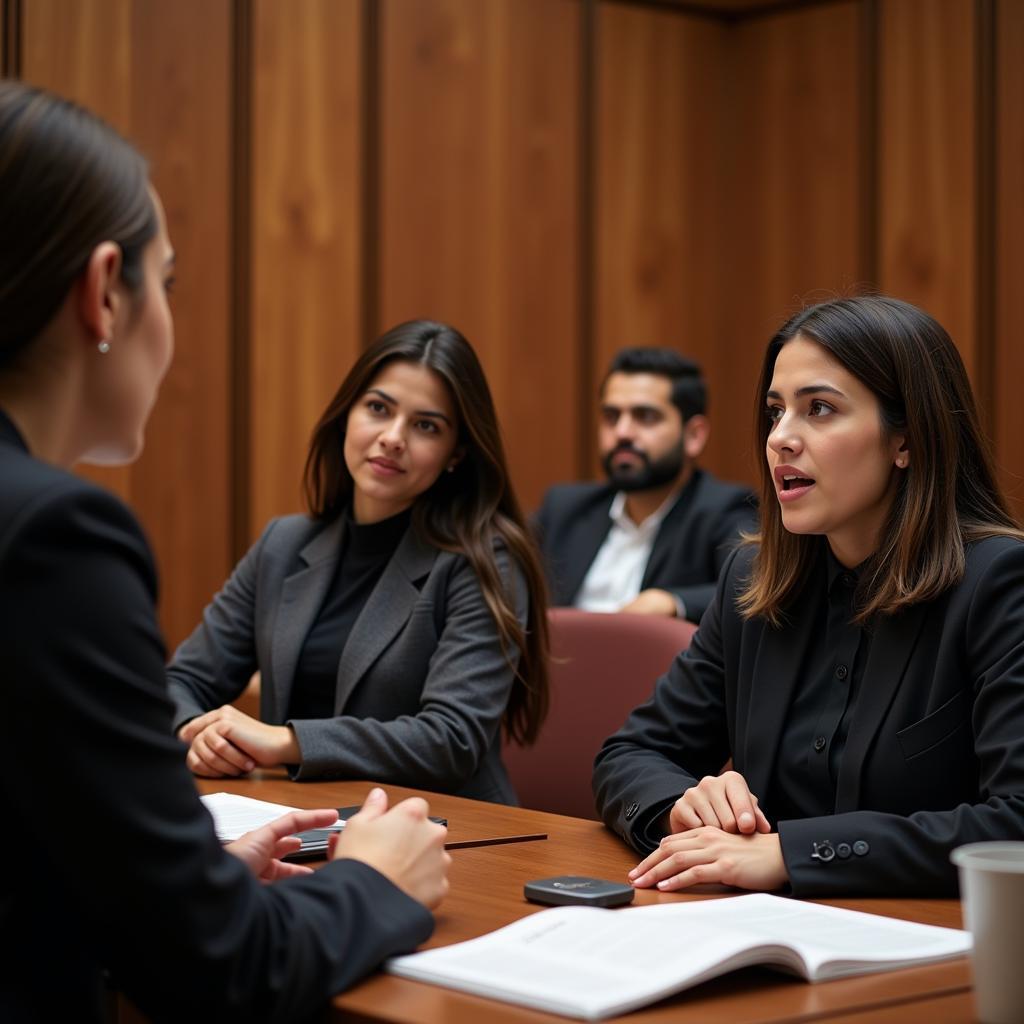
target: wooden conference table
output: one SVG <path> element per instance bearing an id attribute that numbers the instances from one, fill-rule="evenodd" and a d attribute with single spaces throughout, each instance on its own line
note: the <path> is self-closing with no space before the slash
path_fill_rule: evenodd
<path id="1" fill-rule="evenodd" d="M 600 823 L 385 785 L 392 803 L 414 794 L 429 800 L 432 814 L 448 818 L 452 860 L 450 894 L 436 913 L 436 930 L 424 949 L 476 937 L 543 908 L 526 902 L 522 894 L 524 881 L 563 874 L 581 874 L 622 880 L 638 857 Z M 821 1020 L 842 1024 L 927 1020 L 932 1024 L 974 1021 L 969 964 L 965 958 L 946 963 L 812 985 L 766 969 L 745 969 L 701 985 L 655 1005 L 615 1019 L 646 1024 L 752 1024 Z M 567 1021 L 560 1017 L 379 973 L 333 1000 L 330 1021 L 418 1024 L 537 1024 Z M 282 771 L 263 770 L 244 780 L 198 780 L 202 792 L 228 791 L 302 808 L 360 804 L 371 782 L 291 783 Z M 839 899 L 820 902 L 924 923 L 962 927 L 958 900 L 888 899 Z M 707 888 L 698 894 L 665 894 L 638 890 L 634 905 L 716 897 L 726 890 Z M 523 840 L 526 835 L 546 834 L 546 839 Z M 679 942 L 695 941 L 682 935 Z"/>

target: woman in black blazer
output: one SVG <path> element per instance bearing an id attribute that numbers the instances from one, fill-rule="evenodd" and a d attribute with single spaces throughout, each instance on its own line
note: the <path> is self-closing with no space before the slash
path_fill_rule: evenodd
<path id="1" fill-rule="evenodd" d="M 168 671 L 179 737 L 189 744 L 188 765 L 200 776 L 236 776 L 259 766 L 286 764 L 294 778 L 362 777 L 512 804 L 516 798 L 500 757 L 502 724 L 521 743 L 534 739 L 547 705 L 546 624 L 543 576 L 509 480 L 495 409 L 482 368 L 466 338 L 448 325 L 413 320 L 389 330 L 359 357 L 315 427 L 306 468 L 307 514 L 273 520 L 205 611 L 202 622 L 175 654 Z M 261 674 L 259 721 L 230 706 L 258 669 Z"/>
<path id="2" fill-rule="evenodd" d="M 981 840 L 1024 838 L 1024 540 L 999 490 L 962 361 L 945 331 L 925 313 L 893 298 L 865 297 L 826 302 L 797 313 L 769 343 L 759 384 L 758 439 L 767 454 L 761 470 L 761 534 L 733 555 L 691 647 L 658 683 L 655 693 L 600 750 L 595 767 L 595 791 L 604 820 L 647 856 L 629 875 L 634 885 L 670 891 L 706 881 L 753 889 L 788 888 L 796 894 L 952 894 L 958 882 L 948 854 L 957 845 Z"/>
<path id="3" fill-rule="evenodd" d="M 134 516 L 116 497 L 67 471 L 76 462 L 131 462 L 142 446 L 143 428 L 172 355 L 173 333 L 167 296 L 174 260 L 161 207 L 140 156 L 111 129 L 78 107 L 18 83 L 0 82 L 0 603 L 6 768 L 0 792 L 7 839 L 0 847 L 0 929 L 8 938 L 0 981 L 0 1020 L 103 1020 L 107 978 L 154 1020 L 302 1020 L 322 1009 L 328 998 L 394 953 L 410 950 L 430 934 L 433 908 L 446 890 L 445 829 L 429 822 L 424 801 L 408 801 L 388 812 L 385 794 L 377 789 L 349 824 L 328 865 L 316 873 L 278 859 L 300 845 L 291 832 L 333 822 L 335 810 L 298 812 L 222 848 L 173 737 L 162 644 L 155 616 L 156 575 L 151 554 Z"/>

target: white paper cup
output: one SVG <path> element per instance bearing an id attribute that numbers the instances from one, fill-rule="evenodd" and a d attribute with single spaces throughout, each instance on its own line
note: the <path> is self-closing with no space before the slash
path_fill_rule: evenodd
<path id="1" fill-rule="evenodd" d="M 965 925 L 972 935 L 973 943 L 972 959 L 976 1007 L 979 1020 L 987 1024 L 1019 1024 L 1024 1021 L 1024 842 L 983 842 L 962 846 L 952 851 L 950 860 L 958 866 Z"/>

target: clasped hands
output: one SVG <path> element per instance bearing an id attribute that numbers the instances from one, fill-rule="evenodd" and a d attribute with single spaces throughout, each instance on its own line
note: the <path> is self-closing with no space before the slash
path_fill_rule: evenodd
<path id="1" fill-rule="evenodd" d="M 230 705 L 226 705 L 190 720 L 178 730 L 178 737 L 189 746 L 186 762 L 193 774 L 206 777 L 236 777 L 252 771 L 257 765 L 265 767 L 281 764 L 297 763 L 302 756 L 293 730 L 288 726 L 269 725 L 247 715 Z"/>
<path id="2" fill-rule="evenodd" d="M 715 883 L 753 890 L 775 890 L 789 881 L 778 834 L 772 832 L 768 821 L 742 775 L 734 771 L 728 771 L 719 776 L 708 776 L 686 791 L 673 806 L 665 823 L 667 834 L 661 841 L 659 847 L 638 864 L 628 875 L 630 883 L 638 888 L 656 887 L 660 891 L 674 891 L 698 884 Z"/>

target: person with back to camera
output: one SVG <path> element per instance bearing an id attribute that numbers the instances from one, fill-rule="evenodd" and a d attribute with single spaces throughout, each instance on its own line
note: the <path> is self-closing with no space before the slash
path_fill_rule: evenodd
<path id="1" fill-rule="evenodd" d="M 765 355 L 758 392 L 759 442 L 763 447 L 760 538 L 737 551 L 723 572 L 721 586 L 690 647 L 658 682 L 654 695 L 603 746 L 595 763 L 595 790 L 603 820 L 646 856 L 629 874 L 634 885 L 671 891 L 707 881 L 763 891 L 788 887 L 796 895 L 953 895 L 958 883 L 948 852 L 964 842 L 1024 838 L 1024 538 L 999 491 L 962 360 L 945 330 L 913 305 L 886 297 L 858 297 L 824 302 L 797 313 L 772 339 Z M 730 756 L 734 770 L 716 774 Z"/>
<path id="2" fill-rule="evenodd" d="M 0 903 L 0 926 L 9 939 L 0 977 L 0 1018 L 4 1020 L 104 1020 L 104 978 L 128 995 L 151 1020 L 304 1020 L 321 1010 L 329 997 L 396 953 L 411 950 L 433 930 L 431 913 L 446 892 L 445 828 L 428 821 L 425 801 L 409 800 L 388 811 L 384 791 L 374 789 L 332 850 L 331 861 L 318 872 L 279 859 L 300 846 L 293 832 L 335 821 L 335 809 L 293 813 L 222 848 L 174 737 L 162 642 L 155 617 L 156 577 L 151 553 L 134 517 L 116 497 L 67 471 L 75 462 L 130 463 L 142 449 L 144 427 L 173 352 L 173 331 L 167 296 L 175 264 L 162 209 L 141 157 L 109 127 L 74 104 L 15 82 L 0 84 L 0 550 L 0 645 L 4 649 L 6 771 L 2 785 L 3 816 L 13 825 L 0 857 L 7 888 Z"/>
<path id="3" fill-rule="evenodd" d="M 500 756 L 502 721 L 510 736 L 527 743 L 535 737 L 547 706 L 545 598 L 539 561 L 511 487 L 494 406 L 481 366 L 465 337 L 449 326 L 429 321 L 411 321 L 389 330 L 361 355 L 328 405 L 313 433 L 305 474 L 308 514 L 273 519 L 206 610 L 199 626 L 177 650 L 168 670 L 178 736 L 190 745 L 187 764 L 199 776 L 238 776 L 258 766 L 286 764 L 294 779 L 361 777 L 512 804 L 516 798 Z M 261 672 L 260 721 L 230 706 L 257 669 Z"/>
<path id="4" fill-rule="evenodd" d="M 601 385 L 598 445 L 608 483 L 582 482 L 556 485 L 548 490 L 532 522 L 542 549 L 553 604 L 597 612 L 623 612 L 685 618 L 698 623 L 711 600 L 721 568 L 744 531 L 756 529 L 756 510 L 750 489 L 720 480 L 696 464 L 710 436 L 706 387 L 698 365 L 670 348 L 637 347 L 620 350 L 614 357 Z"/>

